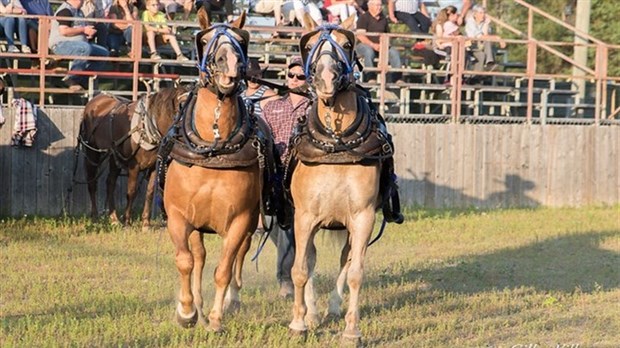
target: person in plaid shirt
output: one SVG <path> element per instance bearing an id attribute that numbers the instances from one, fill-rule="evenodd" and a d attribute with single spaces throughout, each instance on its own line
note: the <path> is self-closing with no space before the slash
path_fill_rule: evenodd
<path id="1" fill-rule="evenodd" d="M 293 93 L 289 93 L 282 97 L 271 101 L 266 104 L 263 111 L 263 117 L 267 122 L 273 132 L 275 144 L 283 164 L 286 156 L 288 143 L 294 127 L 299 117 L 305 115 L 307 107 L 309 103 L 309 99 L 303 96 Z M 287 85 L 289 89 L 303 89 L 306 83 L 306 79 L 303 69 L 303 64 L 301 58 L 294 58 L 288 66 L 287 81 Z"/>
<path id="2" fill-rule="evenodd" d="M 268 102 L 263 109 L 263 116 L 273 132 L 275 144 L 283 164 L 288 152 L 287 147 L 294 128 L 300 116 L 304 116 L 309 103 L 309 99 L 294 93 L 290 93 L 280 98 Z M 287 298 L 292 297 L 294 288 L 291 277 L 291 270 L 294 260 L 295 255 L 294 244 L 294 234 L 292 228 L 284 230 L 277 225 L 279 224 L 273 224 L 274 228 L 273 232 L 269 234 L 270 239 L 276 244 L 278 250 L 277 254 L 277 278 L 280 284 L 279 296 Z M 303 63 L 301 58 L 294 58 L 288 66 L 287 81 L 287 85 L 289 89 L 294 89 L 301 90 L 305 87 L 306 79 L 303 69 Z"/>

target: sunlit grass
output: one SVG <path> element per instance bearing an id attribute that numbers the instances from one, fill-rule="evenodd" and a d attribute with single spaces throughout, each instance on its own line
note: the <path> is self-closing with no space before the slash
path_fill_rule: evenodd
<path id="1" fill-rule="evenodd" d="M 613 347 L 620 343 L 620 289 L 620 206 L 608 207 L 482 211 L 411 210 L 407 212 L 408 221 L 402 226 L 389 225 L 380 241 L 369 248 L 361 303 L 362 329 L 366 346 L 441 347 L 511 347 L 515 345 L 537 344 L 541 347 L 554 347 L 558 344 L 578 344 L 582 347 Z M 187 330 L 179 328 L 172 321 L 178 278 L 171 245 L 166 231 L 160 228 L 145 234 L 138 228 L 119 228 L 81 218 L 27 218 L 0 221 L 0 314 L 1 318 L 0 345 L 4 347 L 91 346 L 212 346 L 255 347 L 304 346 L 315 347 L 338 346 L 345 322 L 328 323 L 311 332 L 305 341 L 289 336 L 287 325 L 291 319 L 292 302 L 278 299 L 275 275 L 275 251 L 273 245 L 267 244 L 257 266 L 248 259 L 244 273 L 243 306 L 239 314 L 225 317 L 226 334 L 215 335 L 202 328 Z M 319 253 L 316 281 L 320 309 L 325 311 L 328 294 L 335 279 L 339 248 L 331 238 L 319 235 L 317 242 Z M 205 312 L 209 310 L 213 295 L 212 274 L 219 252 L 220 238 L 206 235 L 207 259 L 204 275 Z M 257 241 L 249 253 L 254 254 Z"/>

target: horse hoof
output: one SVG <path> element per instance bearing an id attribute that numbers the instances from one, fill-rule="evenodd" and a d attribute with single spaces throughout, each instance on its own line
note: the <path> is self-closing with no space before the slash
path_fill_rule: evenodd
<path id="1" fill-rule="evenodd" d="M 144 232 L 148 232 L 152 229 L 151 228 L 150 224 L 145 224 L 147 225 L 142 225 L 141 229 L 143 233 Z"/>
<path id="2" fill-rule="evenodd" d="M 236 300 L 234 300 L 224 304 L 224 311 L 227 313 L 231 314 L 238 313 L 240 310 L 241 305 L 240 301 Z"/>
<path id="3" fill-rule="evenodd" d="M 327 313 L 323 319 L 323 322 L 326 323 L 334 323 L 340 321 L 341 317 L 342 316 L 338 313 Z"/>
<path id="4" fill-rule="evenodd" d="M 209 324 L 205 318 L 204 316 L 200 316 L 199 314 L 198 320 L 198 324 L 202 327 L 207 329 L 208 331 L 209 327 Z"/>
<path id="5" fill-rule="evenodd" d="M 316 313 L 311 313 L 313 314 L 308 313 L 305 317 L 305 322 L 307 326 L 311 328 L 315 328 L 319 326 L 321 322 L 320 319 L 319 315 Z"/>
<path id="6" fill-rule="evenodd" d="M 218 323 L 218 324 L 209 323 L 208 327 L 207 325 L 207 330 L 210 332 L 217 334 L 222 334 L 226 331 L 225 330 L 222 325 Z"/>
<path id="7" fill-rule="evenodd" d="M 295 336 L 306 335 L 307 331 L 307 327 L 304 321 L 302 319 L 301 321 L 297 320 L 293 320 L 289 325 L 289 331 L 292 336 Z"/>
<path id="8" fill-rule="evenodd" d="M 183 328 L 191 328 L 195 326 L 198 319 L 198 314 L 197 310 L 194 309 L 193 313 L 188 316 L 183 315 L 179 310 L 178 308 L 175 312 L 176 314 L 176 321 L 179 326 Z"/>
<path id="9" fill-rule="evenodd" d="M 284 299 L 293 298 L 294 292 L 294 286 L 292 282 L 290 281 L 282 281 L 280 285 L 280 289 L 278 295 L 280 297 Z"/>
<path id="10" fill-rule="evenodd" d="M 307 337 L 307 330 L 297 330 L 290 328 L 289 329 L 289 335 L 293 337 L 298 338 L 305 340 Z"/>
<path id="11" fill-rule="evenodd" d="M 342 336 L 341 343 L 342 346 L 355 347 L 363 347 L 362 343 L 361 334 L 357 333 L 358 334 L 349 335 L 345 332 Z"/>

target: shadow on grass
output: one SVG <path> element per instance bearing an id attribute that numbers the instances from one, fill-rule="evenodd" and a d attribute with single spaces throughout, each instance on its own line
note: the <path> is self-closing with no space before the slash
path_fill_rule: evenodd
<path id="1" fill-rule="evenodd" d="M 474 294 L 500 289 L 533 288 L 538 291 L 555 291 L 571 293 L 577 289 L 584 293 L 620 288 L 620 254 L 612 251 L 601 249 L 599 245 L 605 239 L 620 236 L 620 231 L 611 230 L 587 233 L 578 233 L 542 241 L 518 248 L 500 250 L 493 253 L 453 259 L 437 268 L 413 269 L 405 273 L 369 274 L 364 284 L 366 288 L 380 287 L 390 283 L 413 283 L 422 281 L 431 285 L 433 289 L 449 293 L 466 294 Z M 365 308 L 363 312 L 370 312 L 383 308 L 398 308 L 410 303 L 412 298 L 420 297 L 420 292 L 414 290 L 402 292 L 395 296 L 389 296 L 381 303 Z"/>

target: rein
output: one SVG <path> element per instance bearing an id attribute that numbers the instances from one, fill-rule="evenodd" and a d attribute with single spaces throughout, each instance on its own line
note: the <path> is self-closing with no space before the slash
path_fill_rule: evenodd
<path id="1" fill-rule="evenodd" d="M 287 93 L 291 93 L 295 94 L 311 99 L 312 95 L 305 91 L 305 87 L 299 87 L 291 89 L 287 86 L 283 84 L 277 84 L 261 78 L 252 77 L 248 80 L 268 87 L 277 91 L 277 95 L 281 96 Z M 259 102 L 265 99 L 272 97 L 271 95 L 266 97 L 256 98 L 250 98 L 254 103 Z"/>

